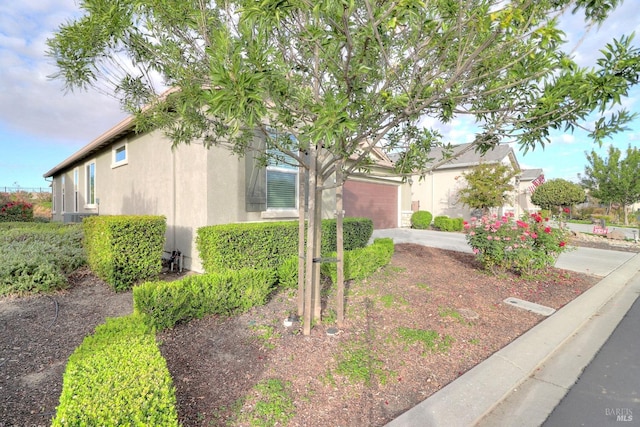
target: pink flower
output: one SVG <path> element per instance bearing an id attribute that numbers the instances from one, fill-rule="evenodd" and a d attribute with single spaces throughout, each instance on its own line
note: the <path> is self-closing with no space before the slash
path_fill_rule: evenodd
<path id="1" fill-rule="evenodd" d="M 493 238 L 493 236 L 489 235 L 487 236 L 487 240 L 492 240 Z"/>
<path id="2" fill-rule="evenodd" d="M 560 243 L 559 241 L 559 246 L 562 247 L 564 247 L 566 244 L 566 242 L 562 241 Z"/>
<path id="3" fill-rule="evenodd" d="M 480 252 L 478 248 L 473 248 L 473 252 L 474 254 L 478 254 Z"/>
<path id="4" fill-rule="evenodd" d="M 552 233 L 551 232 L 551 229 L 548 225 L 546 228 L 545 226 L 544 232 L 548 234 Z"/>
<path id="5" fill-rule="evenodd" d="M 534 239 L 535 239 L 539 236 L 535 233 L 530 233 L 530 236 Z"/>
<path id="6" fill-rule="evenodd" d="M 571 210 L 567 207 L 566 206 L 563 210 L 564 213 L 569 213 L 570 211 Z"/>
<path id="7" fill-rule="evenodd" d="M 474 236 L 476 233 L 473 231 L 472 230 L 469 234 L 470 236 Z"/>

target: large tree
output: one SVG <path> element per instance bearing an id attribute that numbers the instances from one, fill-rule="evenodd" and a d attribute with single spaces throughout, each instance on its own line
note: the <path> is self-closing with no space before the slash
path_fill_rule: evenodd
<path id="1" fill-rule="evenodd" d="M 507 202 L 511 201 L 513 192 L 515 188 L 512 181 L 517 173 L 514 169 L 502 163 L 482 163 L 469 171 L 463 174 L 467 182 L 467 186 L 458 191 L 458 199 L 464 204 L 474 209 L 482 209 L 484 213 L 488 212 L 490 208 L 503 206 Z"/>
<path id="2" fill-rule="evenodd" d="M 536 188 L 531 196 L 531 202 L 544 209 L 550 210 L 554 208 L 568 207 L 586 201 L 586 194 L 581 186 L 572 182 L 562 179 L 553 179 L 547 181 Z"/>
<path id="3" fill-rule="evenodd" d="M 594 110 L 601 114 L 590 134 L 598 142 L 632 118 L 625 110 L 609 111 L 638 79 L 638 51 L 627 36 L 608 45 L 595 69 L 582 69 L 562 50 L 564 39 L 556 18 L 568 11 L 584 14 L 586 26 L 601 23 L 620 0 L 378 0 L 109 0 L 79 0 L 86 15 L 62 25 L 56 35 L 48 41 L 49 51 L 69 89 L 95 87 L 120 97 L 125 108 L 138 116 L 139 130 L 162 128 L 175 144 L 202 141 L 206 146 L 221 144 L 240 154 L 255 149 L 267 156 L 274 152 L 287 154 L 286 160 L 300 166 L 309 176 L 309 223 L 305 266 L 301 265 L 300 311 L 305 315 L 305 334 L 313 316 L 318 321 L 320 315 L 317 253 L 319 246 L 319 203 L 322 191 L 333 186 L 339 191 L 345 178 L 357 170 L 370 170 L 370 151 L 376 147 L 401 153 L 397 171 L 404 173 L 424 172 L 433 162 L 428 153 L 433 146 L 444 143 L 436 129 L 420 126 L 426 116 L 444 123 L 464 114 L 476 119 L 479 131 L 474 145 L 484 151 L 500 140 L 515 140 L 526 149 L 547 142 L 550 129 L 578 126 Z M 267 136 L 267 147 L 255 147 L 252 143 L 256 130 Z M 158 84 L 176 89 L 169 95 L 159 96 Z M 340 227 L 342 208 L 336 208 Z"/>
<path id="4" fill-rule="evenodd" d="M 588 164 L 585 168 L 584 176 L 580 175 L 581 183 L 588 190 L 590 195 L 608 205 L 615 203 L 621 204 L 624 214 L 624 223 L 628 226 L 628 206 L 640 201 L 640 150 L 629 145 L 623 159 L 621 150 L 613 146 L 608 148 L 608 157 L 600 157 L 593 149 L 590 153 L 586 153 Z"/>

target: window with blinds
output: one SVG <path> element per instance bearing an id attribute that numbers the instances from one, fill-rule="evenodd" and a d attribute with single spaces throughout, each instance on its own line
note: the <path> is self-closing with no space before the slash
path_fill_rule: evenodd
<path id="1" fill-rule="evenodd" d="M 272 149 L 268 151 L 270 156 L 268 161 L 266 173 L 267 205 L 267 209 L 296 209 L 298 198 L 298 168 L 295 164 L 295 160 L 280 151 Z"/>

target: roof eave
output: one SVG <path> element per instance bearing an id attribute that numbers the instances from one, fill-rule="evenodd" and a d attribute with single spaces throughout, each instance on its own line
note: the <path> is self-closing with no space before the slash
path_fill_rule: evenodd
<path id="1" fill-rule="evenodd" d="M 49 178 L 79 161 L 90 156 L 90 155 L 112 143 L 114 140 L 131 131 L 134 125 L 134 116 L 128 116 L 116 125 L 79 150 L 56 166 L 44 174 L 44 178 Z"/>

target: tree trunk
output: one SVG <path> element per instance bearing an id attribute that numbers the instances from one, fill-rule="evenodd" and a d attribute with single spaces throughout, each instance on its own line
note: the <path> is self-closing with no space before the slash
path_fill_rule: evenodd
<path id="1" fill-rule="evenodd" d="M 317 175 L 316 183 L 315 200 L 315 206 L 314 243 L 313 257 L 318 261 L 314 263 L 313 270 L 313 276 L 312 280 L 313 286 L 313 316 L 314 322 L 321 322 L 321 286 L 320 273 L 321 261 L 321 237 L 322 205 L 322 190 L 317 190 L 324 185 L 324 183 L 321 177 Z"/>
<path id="2" fill-rule="evenodd" d="M 344 324 L 344 255 L 343 232 L 343 184 L 342 162 L 338 160 L 336 167 L 336 242 L 337 246 L 336 250 L 337 254 L 337 294 L 336 299 L 337 323 L 338 327 L 342 328 Z"/>
<path id="3" fill-rule="evenodd" d="M 309 172 L 309 219 L 307 229 L 306 258 L 305 273 L 304 301 L 303 322 L 303 335 L 310 335 L 312 319 L 312 308 L 314 284 L 313 282 L 315 265 L 314 261 L 316 232 L 315 231 L 317 215 L 315 214 L 317 198 L 316 196 L 317 190 L 317 151 L 316 147 L 312 145 L 309 151 L 309 161 L 310 165 Z"/>
<path id="4" fill-rule="evenodd" d="M 304 168 L 299 167 L 299 172 L 298 201 L 299 205 L 298 212 L 299 217 L 298 248 L 298 284 L 297 307 L 297 313 L 299 317 L 302 317 L 304 312 L 304 301 L 305 279 L 305 242 L 304 238 L 305 234 L 305 208 L 306 202 L 305 187 L 306 189 Z"/>

